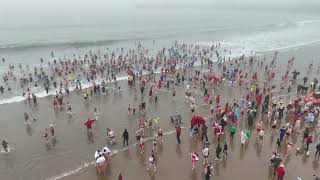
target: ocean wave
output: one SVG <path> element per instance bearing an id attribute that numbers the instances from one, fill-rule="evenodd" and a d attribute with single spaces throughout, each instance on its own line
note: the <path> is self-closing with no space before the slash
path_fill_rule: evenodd
<path id="1" fill-rule="evenodd" d="M 26 97 L 22 96 L 13 96 L 15 97 L 11 97 L 0 100 L 0 105 L 5 104 L 15 103 L 25 101 L 26 99 Z M 46 91 L 43 89 L 42 91 L 34 92 L 33 92 L 37 98 L 44 98 L 44 97 L 56 95 L 56 91 L 59 91 L 58 87 L 57 89 L 51 89 L 47 94 Z M 94 86 L 92 82 L 88 82 L 85 80 L 83 81 L 82 82 L 82 89 L 86 89 Z M 127 75 L 123 75 L 119 77 L 117 77 L 117 81 L 129 80 Z M 95 84 L 101 84 L 103 80 L 100 78 L 98 78 L 95 82 Z M 194 64 L 195 67 L 200 66 L 201 66 L 201 62 L 200 61 L 196 61 Z M 70 88 L 69 86 L 69 91 L 71 92 L 76 90 L 76 88 L 75 86 L 71 86 Z M 159 74 L 161 68 L 159 68 L 153 72 L 156 74 Z M 178 64 L 176 68 L 178 69 L 183 67 L 181 66 L 183 65 Z M 143 71 L 142 75 L 146 75 L 148 73 L 145 71 Z M 217 62 L 217 59 L 210 59 L 214 62 Z M 111 83 L 106 83 L 109 84 Z"/>
<path id="2" fill-rule="evenodd" d="M 299 26 L 303 26 L 307 24 L 311 24 L 320 23 L 320 20 L 306 20 L 302 21 L 299 21 L 295 23 Z"/>
<path id="3" fill-rule="evenodd" d="M 88 41 L 82 41 L 66 42 L 62 42 L 42 43 L 17 43 L 0 45 L 0 51 L 19 51 L 32 49 L 41 48 L 63 47 L 69 47 L 80 48 L 92 46 L 100 46 L 114 44 L 120 42 L 131 41 L 138 40 L 136 39 L 132 39 L 128 38 L 126 39 L 112 39 L 108 40 Z"/>

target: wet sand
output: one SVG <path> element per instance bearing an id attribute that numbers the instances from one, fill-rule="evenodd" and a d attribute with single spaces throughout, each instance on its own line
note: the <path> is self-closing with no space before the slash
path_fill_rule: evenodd
<path id="1" fill-rule="evenodd" d="M 139 150 L 134 146 L 135 140 L 134 133 L 137 128 L 137 120 L 138 116 L 128 115 L 127 110 L 128 104 L 133 104 L 137 109 L 139 102 L 139 97 L 135 100 L 133 91 L 128 88 L 126 81 L 122 81 L 121 86 L 123 90 L 121 95 L 114 96 L 112 92 L 108 95 L 94 97 L 85 103 L 79 91 L 64 97 L 64 101 L 69 101 L 76 114 L 71 117 L 62 109 L 57 112 L 52 108 L 51 98 L 38 99 L 38 105 L 34 106 L 28 103 L 14 103 L 0 106 L 1 117 L 0 122 L 0 137 L 9 141 L 9 146 L 13 146 L 14 151 L 8 154 L 0 153 L 0 179 L 11 180 L 60 179 L 78 180 L 97 179 L 116 179 L 120 171 L 125 179 L 202 179 L 203 169 L 202 163 L 201 142 L 197 142 L 190 139 L 187 129 L 183 129 L 181 145 L 177 145 L 175 133 L 166 135 L 162 147 L 160 145 L 157 157 L 157 174 L 149 174 L 146 170 L 146 164 L 151 151 L 152 141 L 146 141 L 146 152 L 141 155 Z M 241 150 L 239 133 L 242 128 L 238 127 L 238 132 L 232 143 L 228 140 L 229 150 L 229 157 L 224 161 L 218 162 L 214 161 L 217 140 L 213 136 L 211 127 L 207 131 L 211 143 L 210 148 L 210 161 L 214 162 L 214 179 L 271 179 L 269 172 L 269 159 L 275 143 L 275 138 L 271 138 L 267 129 L 263 147 L 255 145 L 256 136 L 254 132 L 250 140 L 249 145 Z M 179 111 L 183 116 L 183 126 L 188 127 L 191 117 L 190 104 L 185 98 L 185 86 L 177 88 L 176 102 L 172 102 L 171 91 L 162 90 L 158 93 L 159 99 L 158 105 L 147 101 L 147 116 L 160 117 L 159 126 L 166 132 L 174 132 L 174 127 L 169 121 L 169 116 L 172 112 Z M 115 130 L 117 143 L 111 150 L 119 150 L 123 149 L 121 136 L 124 129 L 128 129 L 130 137 L 130 147 L 113 155 L 111 163 L 108 167 L 104 176 L 97 175 L 93 164 L 93 154 L 98 147 L 103 147 L 106 143 L 106 129 L 109 127 Z M 310 146 L 311 154 L 309 159 L 302 155 L 296 156 L 294 152 L 286 166 L 286 179 L 295 179 L 298 175 L 306 179 L 311 179 L 313 174 L 318 171 L 319 162 L 313 162 L 315 142 Z M 303 73 L 308 65 L 305 61 L 310 60 L 317 55 L 319 46 L 281 52 L 278 57 L 278 61 L 286 63 L 290 56 L 296 56 L 295 66 Z M 227 98 L 230 103 L 234 97 L 242 97 L 246 89 L 232 88 L 226 86 L 215 92 L 222 95 L 222 104 Z M 55 126 L 57 142 L 53 145 L 47 146 L 42 138 L 44 130 L 51 122 Z M 94 125 L 92 138 L 83 124 L 88 117 L 92 117 L 94 107 L 97 107 L 100 113 L 98 122 Z M 196 170 L 192 171 L 190 153 L 193 149 L 199 152 L 200 158 Z M 200 94 L 197 100 L 199 105 L 196 113 L 208 117 L 209 106 L 201 106 Z M 23 115 L 25 111 L 29 113 L 31 119 L 35 117 L 37 121 L 32 123 L 29 127 L 24 124 Z M 146 130 L 146 137 L 150 137 L 153 133 Z M 246 126 L 245 117 L 242 118 L 242 126 Z M 266 57 L 270 61 L 271 53 Z M 305 67 L 298 66 L 301 62 Z M 301 137 L 297 141 L 299 145 Z M 299 79 L 304 76 L 300 74 Z"/>

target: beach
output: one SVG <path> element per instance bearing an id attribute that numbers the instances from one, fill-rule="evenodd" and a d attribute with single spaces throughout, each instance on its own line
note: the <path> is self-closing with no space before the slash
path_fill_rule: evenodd
<path id="1" fill-rule="evenodd" d="M 64 96 L 64 101 L 70 102 L 74 114 L 68 114 L 65 107 L 54 111 L 52 103 L 52 96 L 37 99 L 37 106 L 30 101 L 26 101 L 0 105 L 0 136 L 9 141 L 13 151 L 7 154 L 0 153 L 0 179 L 11 180 L 32 180 L 36 179 L 51 180 L 64 179 L 68 180 L 107 179 L 116 179 L 120 172 L 124 179 L 190 179 L 194 180 L 203 178 L 202 155 L 195 170 L 191 170 L 190 152 L 195 151 L 201 151 L 202 147 L 201 141 L 192 140 L 188 135 L 191 116 L 190 103 L 185 97 L 185 85 L 175 86 L 177 94 L 175 101 L 172 101 L 171 90 L 162 89 L 157 93 L 159 100 L 157 104 L 148 99 L 147 92 L 143 95 L 146 102 L 146 117 L 159 117 L 159 125 L 164 131 L 164 143 L 160 145 L 157 154 L 157 173 L 147 172 L 146 167 L 148 157 L 151 152 L 152 139 L 146 140 L 146 150 L 145 154 L 140 154 L 134 135 L 138 124 L 139 115 L 128 115 L 128 104 L 138 106 L 140 102 L 140 95 L 135 99 L 133 90 L 128 85 L 126 80 L 119 81 L 122 88 L 121 94 L 115 93 L 112 87 L 108 95 L 93 95 L 87 102 L 82 98 L 82 93 L 76 90 Z M 227 140 L 229 147 L 229 155 L 225 161 L 214 161 L 214 152 L 217 142 L 210 125 L 208 135 L 211 143 L 209 160 L 214 163 L 214 179 L 273 179 L 269 170 L 271 153 L 275 145 L 275 137 L 266 129 L 266 135 L 262 145 L 256 143 L 256 133 L 251 137 L 248 144 L 241 148 L 240 141 L 240 136 L 238 132 L 233 141 Z M 280 83 L 279 76 L 283 74 L 289 57 L 295 56 L 295 68 L 302 73 L 298 78 L 300 82 L 309 65 L 313 60 L 314 66 L 313 75 L 319 62 L 318 43 L 282 51 L 278 54 L 276 72 L 278 80 L 272 81 L 278 88 Z M 286 179 L 294 179 L 298 177 L 305 179 L 311 179 L 313 174 L 318 171 L 318 162 L 313 160 L 315 142 L 310 146 L 311 152 L 310 157 L 293 154 L 290 160 L 284 161 L 287 170 Z M 107 128 L 111 128 L 115 131 L 117 144 L 109 148 L 113 151 L 111 163 L 107 167 L 104 176 L 97 175 L 94 165 L 94 153 L 98 148 L 103 147 L 107 144 Z M 223 86 L 215 87 L 215 95 L 221 94 L 221 104 L 241 98 L 246 91 L 244 87 L 229 87 L 226 82 Z M 176 111 L 180 112 L 183 118 L 181 144 L 177 144 L 174 125 L 170 121 L 169 116 Z M 43 140 L 43 130 L 53 123 L 56 133 L 56 142 L 47 144 Z M 95 106 L 99 111 L 99 119 L 95 122 L 92 134 L 88 133 L 84 125 L 85 120 L 91 117 Z M 195 113 L 205 117 L 209 116 L 209 105 L 201 105 L 202 92 L 198 93 L 196 99 L 198 107 Z M 296 96 L 294 85 L 290 94 L 285 91 L 275 93 L 274 97 L 281 97 L 287 102 Z M 122 146 L 122 133 L 125 128 L 129 131 L 129 148 Z M 263 77 L 264 68 L 257 68 L 256 64 L 251 68 L 244 68 L 250 74 L 256 71 Z M 30 125 L 24 124 L 23 115 L 24 111 L 28 113 L 31 119 L 36 118 Z M 239 132 L 246 127 L 246 114 L 239 121 L 238 125 Z M 145 133 L 146 139 L 151 138 L 156 134 L 156 130 L 146 129 Z M 258 52 L 265 55 L 268 63 L 271 61 L 274 51 L 268 52 Z M 214 63 L 213 68 L 221 72 L 221 67 Z M 262 60 L 263 56 L 257 56 L 257 60 Z M 201 70 L 206 69 L 204 65 L 203 67 L 196 67 Z M 297 140 L 297 145 L 301 142 Z M 223 141 L 219 141 L 222 146 Z"/>

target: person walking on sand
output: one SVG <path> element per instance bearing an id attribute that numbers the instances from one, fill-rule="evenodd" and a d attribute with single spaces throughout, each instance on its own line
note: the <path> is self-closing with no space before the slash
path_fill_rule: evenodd
<path id="1" fill-rule="evenodd" d="M 203 164 L 207 164 L 208 163 L 209 149 L 209 148 L 206 144 L 204 148 L 202 151 L 204 158 Z"/>
<path id="2" fill-rule="evenodd" d="M 158 132 L 157 130 L 158 137 L 158 141 L 161 143 L 163 143 L 163 131 L 159 126 Z"/>
<path id="3" fill-rule="evenodd" d="M 144 152 L 144 145 L 145 141 L 144 141 L 143 137 L 140 137 L 139 143 L 141 154 L 145 153 Z"/>
<path id="4" fill-rule="evenodd" d="M 148 172 L 150 169 L 151 168 L 153 168 L 153 170 L 155 173 L 157 168 L 156 167 L 156 160 L 155 155 L 153 149 L 151 155 L 149 158 L 149 167 L 147 169 Z"/>
<path id="5" fill-rule="evenodd" d="M 29 116 L 25 111 L 24 116 L 25 124 L 30 124 L 29 120 Z"/>
<path id="6" fill-rule="evenodd" d="M 197 162 L 198 162 L 199 158 L 198 154 L 197 153 L 193 151 L 191 154 L 192 166 L 192 170 L 194 170 Z"/>
<path id="7" fill-rule="evenodd" d="M 216 148 L 216 159 L 214 160 L 220 160 L 221 159 L 220 154 L 222 150 L 221 146 L 220 145 L 219 143 Z"/>
<path id="8" fill-rule="evenodd" d="M 50 134 L 52 139 L 56 138 L 55 137 L 55 130 L 53 124 L 50 124 L 49 127 Z"/>
<path id="9" fill-rule="evenodd" d="M 283 180 L 285 175 L 285 169 L 283 164 L 281 164 L 277 167 L 276 172 L 277 176 L 277 180 Z"/>
<path id="10" fill-rule="evenodd" d="M 125 143 L 128 147 L 129 134 L 127 130 L 128 129 L 125 129 L 122 135 L 123 139 L 123 146 L 125 146 Z"/>
<path id="11" fill-rule="evenodd" d="M 227 153 L 228 149 L 228 146 L 226 141 L 224 142 L 223 155 L 225 159 L 228 155 L 228 151 Z"/>
<path id="12" fill-rule="evenodd" d="M 241 142 L 242 147 L 246 142 L 247 138 L 245 131 L 242 131 L 241 134 L 241 138 L 240 136 Z"/>
<path id="13" fill-rule="evenodd" d="M 207 132 L 208 126 L 207 128 L 206 124 L 202 124 L 204 125 L 201 127 L 202 136 L 201 137 L 202 142 L 203 140 L 204 136 L 207 142 L 208 140 Z"/>
<path id="14" fill-rule="evenodd" d="M 315 157 L 317 159 L 319 159 L 320 155 L 320 144 L 319 142 L 316 146 L 316 150 Z"/>
<path id="15" fill-rule="evenodd" d="M 99 114 L 97 108 L 95 107 L 94 109 L 93 116 L 96 121 L 98 120 L 98 116 Z"/>
<path id="16" fill-rule="evenodd" d="M 180 138 L 181 132 L 181 128 L 182 127 L 178 126 L 176 128 L 176 135 L 178 144 L 182 143 L 181 142 Z"/>
<path id="17" fill-rule="evenodd" d="M 204 172 L 205 176 L 205 180 L 210 180 L 210 178 L 213 174 L 213 167 L 212 163 L 208 163 L 206 167 L 205 168 Z"/>

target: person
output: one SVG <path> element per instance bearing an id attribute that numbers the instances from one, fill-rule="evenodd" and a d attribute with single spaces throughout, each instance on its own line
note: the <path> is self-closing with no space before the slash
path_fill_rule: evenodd
<path id="1" fill-rule="evenodd" d="M 306 139 L 306 152 L 308 156 L 309 152 L 308 153 L 309 149 L 309 146 L 312 142 L 313 137 L 311 137 L 313 136 L 309 133 Z"/>
<path id="2" fill-rule="evenodd" d="M 291 142 L 288 142 L 286 152 L 286 156 L 289 157 L 291 156 L 292 152 L 292 150 L 293 146 Z"/>
<path id="3" fill-rule="evenodd" d="M 210 178 L 213 174 L 213 167 L 212 163 L 208 163 L 208 165 L 206 166 L 204 171 L 205 175 L 205 180 L 210 180 Z"/>
<path id="4" fill-rule="evenodd" d="M 123 139 L 123 146 L 126 144 L 128 147 L 129 134 L 127 130 L 128 129 L 125 129 L 122 135 Z"/>
<path id="5" fill-rule="evenodd" d="M 283 164 L 281 164 L 277 167 L 276 172 L 277 176 L 277 180 L 283 180 L 285 175 L 285 169 Z"/>
<path id="6" fill-rule="evenodd" d="M 139 144 L 141 152 L 141 154 L 144 153 L 144 142 L 145 144 L 143 137 L 140 137 Z"/>
<path id="7" fill-rule="evenodd" d="M 84 124 L 89 132 L 90 131 L 91 131 L 95 120 L 93 119 L 89 119 L 91 118 L 87 119 L 87 120 Z"/>
<path id="8" fill-rule="evenodd" d="M 241 142 L 242 147 L 246 142 L 247 138 L 245 131 L 242 131 L 241 134 L 241 138 L 240 136 Z"/>
<path id="9" fill-rule="evenodd" d="M 225 140 L 224 145 L 223 151 L 224 157 L 227 157 L 228 153 L 227 154 L 228 148 L 228 146 L 226 141 Z"/>
<path id="10" fill-rule="evenodd" d="M 103 174 L 104 173 L 105 163 L 106 162 L 105 157 L 101 154 L 99 154 L 99 156 L 96 160 L 96 168 L 99 175 Z"/>
<path id="11" fill-rule="evenodd" d="M 220 154 L 222 150 L 221 146 L 220 145 L 219 143 L 216 148 L 216 159 L 214 160 L 218 160 L 222 159 L 220 158 Z"/>
<path id="12" fill-rule="evenodd" d="M 25 111 L 24 116 L 25 124 L 30 124 L 29 120 L 29 116 Z"/>
<path id="13" fill-rule="evenodd" d="M 48 137 L 49 139 L 48 130 L 49 129 L 45 129 L 45 131 L 43 137 L 45 138 L 45 142 L 48 143 L 49 141 Z"/>
<path id="14" fill-rule="evenodd" d="M 115 144 L 115 138 L 114 131 L 112 129 L 108 128 L 107 129 L 107 133 L 109 140 L 110 144 L 113 145 Z"/>
<path id="15" fill-rule="evenodd" d="M 32 95 L 33 103 L 36 104 L 37 102 L 37 98 L 33 92 Z"/>
<path id="16" fill-rule="evenodd" d="M 2 144 L 3 150 L 6 152 L 8 152 L 8 142 L 4 140 L 3 139 Z"/>
<path id="17" fill-rule="evenodd" d="M 172 101 L 175 101 L 176 91 L 177 90 L 173 89 L 172 94 Z"/>
<path id="18" fill-rule="evenodd" d="M 316 146 L 316 149 L 315 158 L 318 158 L 319 160 L 320 154 L 320 144 L 319 142 Z"/>
<path id="19" fill-rule="evenodd" d="M 118 177 L 118 180 L 123 180 L 121 172 Z"/>
<path id="20" fill-rule="evenodd" d="M 153 138 L 153 142 L 152 140 L 153 145 L 153 149 L 152 149 L 155 153 L 157 150 L 157 142 L 156 138 Z"/>
<path id="21" fill-rule="evenodd" d="M 96 151 L 95 152 L 94 157 L 96 161 L 98 159 L 100 154 L 101 154 L 101 150 L 99 149 Z"/>
<path id="22" fill-rule="evenodd" d="M 53 124 L 51 124 L 49 125 L 49 129 L 51 136 L 51 138 L 55 138 L 55 130 Z"/>
<path id="23" fill-rule="evenodd" d="M 191 106 L 191 112 L 194 113 L 196 108 L 196 106 L 194 102 L 192 102 L 190 108 Z"/>
<path id="24" fill-rule="evenodd" d="M 303 85 L 305 85 L 308 80 L 308 77 L 306 75 L 303 79 Z"/>
<path id="25" fill-rule="evenodd" d="M 160 143 L 163 143 L 163 130 L 159 127 L 157 134 L 158 134 L 158 137 L 160 141 Z"/>
<path id="26" fill-rule="evenodd" d="M 208 145 L 207 147 L 206 145 L 203 150 L 202 150 L 204 158 L 203 164 L 204 164 L 208 163 L 209 149 Z"/>
<path id="27" fill-rule="evenodd" d="M 152 166 L 155 173 L 156 171 L 156 165 L 155 161 L 156 161 L 155 155 L 153 149 L 151 155 L 149 158 L 149 167 L 147 169 L 148 172 Z"/>
<path id="28" fill-rule="evenodd" d="M 280 154 L 273 154 L 272 158 L 270 160 L 272 167 L 273 165 L 274 171 L 274 175 L 276 173 L 277 167 L 281 164 L 282 160 L 279 155 Z"/>
<path id="29" fill-rule="evenodd" d="M 193 171 L 195 167 L 197 162 L 199 159 L 199 157 L 197 153 L 193 151 L 191 154 L 192 165 L 192 169 Z"/>
<path id="30" fill-rule="evenodd" d="M 95 120 L 97 121 L 98 119 L 98 113 L 99 115 L 97 108 L 95 106 L 93 114 Z"/>
<path id="31" fill-rule="evenodd" d="M 158 99 L 157 93 L 154 98 L 155 105 L 156 103 L 157 105 Z"/>
<path id="32" fill-rule="evenodd" d="M 260 141 L 262 141 L 264 137 L 264 130 L 262 128 L 259 132 L 258 130 L 258 136 Z"/>
<path id="33" fill-rule="evenodd" d="M 178 143 L 179 145 L 181 142 L 180 138 L 181 132 L 181 128 L 182 127 L 178 126 L 176 128 L 176 135 Z"/>
<path id="34" fill-rule="evenodd" d="M 135 114 L 135 110 L 136 112 L 135 106 L 132 106 L 132 112 L 134 116 Z"/>
<path id="35" fill-rule="evenodd" d="M 131 109 L 131 105 L 129 103 L 128 108 L 128 115 L 130 115 Z"/>
<path id="36" fill-rule="evenodd" d="M 201 129 L 202 134 L 201 139 L 203 142 L 203 138 L 204 136 L 207 142 L 208 140 L 207 132 L 208 126 L 207 128 L 206 124 L 203 124 L 202 128 Z"/>
<path id="37" fill-rule="evenodd" d="M 68 101 L 66 107 L 67 105 L 67 113 L 72 113 L 72 109 L 70 103 Z"/>
<path id="38" fill-rule="evenodd" d="M 110 161 L 111 159 L 111 151 L 108 147 L 104 147 L 101 153 L 102 153 L 102 154 L 105 158 L 106 162 Z"/>
<path id="39" fill-rule="evenodd" d="M 286 129 L 283 125 L 281 129 L 280 127 L 279 134 L 279 139 L 281 143 L 286 133 Z"/>
<path id="40" fill-rule="evenodd" d="M 237 127 L 234 125 L 232 125 L 230 129 L 230 139 L 233 140 L 234 136 L 237 131 Z"/>

